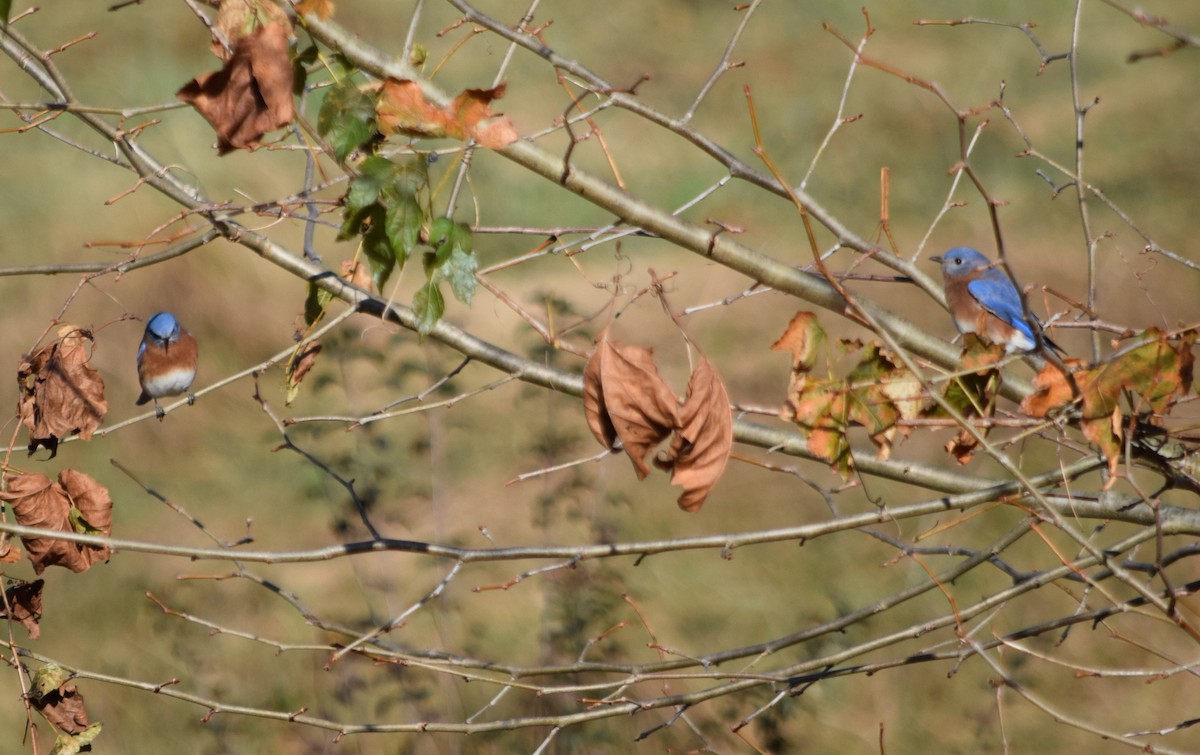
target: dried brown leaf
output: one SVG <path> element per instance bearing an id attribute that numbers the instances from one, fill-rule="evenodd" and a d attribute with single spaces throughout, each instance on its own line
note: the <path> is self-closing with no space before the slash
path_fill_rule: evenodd
<path id="1" fill-rule="evenodd" d="M 59 482 L 53 483 L 42 474 L 5 475 L 6 490 L 0 493 L 0 500 L 10 501 L 18 523 L 25 526 L 71 532 L 77 531 L 77 526 L 72 523 L 72 508 L 76 510 L 75 521 L 98 533 L 112 535 L 111 515 L 112 501 L 106 489 L 89 476 L 75 470 L 67 469 L 59 473 Z M 93 563 L 107 559 L 111 553 L 107 547 L 97 547 L 50 537 L 21 537 L 36 574 L 40 574 L 50 565 L 61 565 L 75 572 L 85 572 Z"/>
<path id="2" fill-rule="evenodd" d="M 5 599 L 4 604 L 0 606 L 0 618 L 8 618 L 16 621 L 27 628 L 31 640 L 36 640 L 40 638 L 40 628 L 39 624 L 42 613 L 42 592 L 44 585 L 44 580 L 38 579 L 31 582 L 24 582 L 8 588 L 5 592 Z"/>
<path id="3" fill-rule="evenodd" d="M 599 442 L 611 450 L 619 437 L 634 466 L 639 479 L 643 479 L 650 473 L 645 458 L 648 452 L 664 440 L 677 425 L 678 402 L 676 396 L 660 375 L 653 361 L 652 350 L 642 347 L 625 347 L 614 344 L 605 334 L 598 343 L 584 370 L 584 408 L 589 427 Z"/>
<path id="4" fill-rule="evenodd" d="M 258 28 L 253 33 L 237 38 L 232 57 L 221 70 L 196 77 L 177 92 L 177 97 L 193 106 L 216 130 L 218 137 L 218 153 L 224 154 L 234 149 L 256 149 L 264 134 L 290 124 L 295 118 L 293 93 L 294 73 L 288 49 L 289 28 L 285 23 L 274 22 Z"/>
<path id="5" fill-rule="evenodd" d="M 388 78 L 382 86 L 377 105 L 378 124 L 381 132 L 386 135 L 400 133 L 411 136 L 436 138 L 473 139 L 486 148 L 500 149 L 516 141 L 519 134 L 507 117 L 494 115 L 488 106 L 491 102 L 502 97 L 507 86 L 503 83 L 492 89 L 470 89 L 462 91 L 445 109 L 427 101 L 419 85 L 410 80 Z"/>
<path id="6" fill-rule="evenodd" d="M 49 722 L 61 731 L 71 734 L 79 734 L 88 728 L 88 716 L 82 695 L 73 684 L 64 683 L 59 687 L 40 697 L 31 697 L 30 702 Z"/>
<path id="7" fill-rule="evenodd" d="M 707 357 L 702 356 L 701 361 L 691 376 L 684 405 L 679 409 L 675 432 L 665 458 L 655 458 L 655 465 L 672 474 L 671 484 L 683 487 L 684 491 L 678 499 L 679 507 L 688 512 L 699 511 L 712 489 L 722 476 L 732 449 L 733 435 L 729 397 L 725 385 Z"/>
<path id="8" fill-rule="evenodd" d="M 17 379 L 19 392 L 18 411 L 20 420 L 29 430 L 29 452 L 33 453 L 39 446 L 46 446 L 54 454 L 60 439 L 76 431 L 83 440 L 89 440 L 107 412 L 108 404 L 104 396 L 104 383 L 100 374 L 89 366 L 92 337 L 91 332 L 64 325 L 59 331 L 59 338 L 19 364 Z"/>

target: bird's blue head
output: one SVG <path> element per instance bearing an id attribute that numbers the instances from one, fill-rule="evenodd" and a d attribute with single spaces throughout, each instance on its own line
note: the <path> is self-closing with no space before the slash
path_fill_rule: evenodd
<path id="1" fill-rule="evenodd" d="M 930 257 L 932 261 L 940 263 L 943 275 L 949 277 L 965 275 L 987 268 L 992 264 L 990 260 L 975 249 L 968 247 L 954 247 L 942 255 Z"/>
<path id="2" fill-rule="evenodd" d="M 172 313 L 166 311 L 155 314 L 148 320 L 145 332 L 146 336 L 160 342 L 173 342 L 177 340 L 181 332 L 181 326 Z"/>

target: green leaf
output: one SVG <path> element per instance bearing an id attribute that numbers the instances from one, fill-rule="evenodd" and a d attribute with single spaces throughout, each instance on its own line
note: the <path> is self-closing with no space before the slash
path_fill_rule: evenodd
<path id="1" fill-rule="evenodd" d="M 88 727 L 83 731 L 75 735 L 59 733 L 50 755 L 74 755 L 82 751 L 84 747 L 91 745 L 103 728 L 99 722 Z"/>
<path id="2" fill-rule="evenodd" d="M 437 250 L 443 245 L 451 242 L 455 224 L 450 218 L 442 216 L 435 219 L 431 225 L 429 235 L 429 244 Z"/>
<path id="3" fill-rule="evenodd" d="M 69 522 L 76 533 L 92 535 L 105 536 L 104 532 L 90 524 L 79 509 L 73 506 L 69 509 L 68 516 Z"/>
<path id="4" fill-rule="evenodd" d="M 372 278 L 378 290 L 382 291 L 392 271 L 396 267 L 397 257 L 387 236 L 385 213 L 382 206 L 374 204 L 369 211 L 370 225 L 363 237 L 362 248 L 367 257 Z"/>
<path id="5" fill-rule="evenodd" d="M 298 52 L 293 58 L 292 62 L 294 78 L 293 91 L 293 95 L 300 96 L 303 92 L 307 82 L 307 66 L 311 64 L 317 60 L 319 51 L 315 45 L 309 45 L 308 47 Z M 6 0 L 0 0 L 1 4 Z"/>
<path id="6" fill-rule="evenodd" d="M 310 282 L 307 287 L 307 292 L 304 311 L 306 325 L 311 326 L 318 321 L 333 298 L 332 294 Z"/>
<path id="7" fill-rule="evenodd" d="M 347 76 L 328 90 L 318 115 L 317 128 L 320 135 L 328 141 L 338 161 L 343 162 L 347 155 L 371 139 L 376 132 L 376 119 L 374 102 L 372 96 L 358 89 L 351 77 Z"/>
<path id="8" fill-rule="evenodd" d="M 58 689 L 67 677 L 66 672 L 58 665 L 54 663 L 48 663 L 36 672 L 32 681 L 32 696 L 39 700 L 51 692 Z"/>
<path id="9" fill-rule="evenodd" d="M 446 262 L 437 269 L 437 279 L 444 280 L 449 283 L 456 298 L 464 304 L 470 305 L 475 291 L 476 285 L 475 273 L 478 268 L 478 262 L 474 255 L 459 248 L 454 248 Z"/>
<path id="10" fill-rule="evenodd" d="M 369 156 L 358 167 L 359 174 L 351 181 L 346 197 L 346 208 L 349 213 L 356 213 L 377 201 L 383 189 L 395 180 L 396 166 L 387 159 L 377 156 Z"/>
<path id="11" fill-rule="evenodd" d="M 372 210 L 376 209 L 376 205 L 372 204 L 355 213 L 351 213 L 347 212 L 342 226 L 339 230 L 336 240 L 341 241 L 346 241 L 359 235 L 362 231 L 362 225 L 366 221 Z"/>
<path id="12" fill-rule="evenodd" d="M 387 202 L 385 230 L 394 253 L 397 266 L 402 267 L 418 243 L 420 230 L 424 217 L 419 204 L 413 195 L 402 195 Z"/>
<path id="13" fill-rule="evenodd" d="M 7 26 L 8 21 L 11 9 L 11 0 L 0 0 L 0 26 Z"/>
<path id="14" fill-rule="evenodd" d="M 445 303 L 438 283 L 434 281 L 429 281 L 419 289 L 414 298 L 413 309 L 418 318 L 418 332 L 422 338 L 428 335 L 444 313 Z"/>

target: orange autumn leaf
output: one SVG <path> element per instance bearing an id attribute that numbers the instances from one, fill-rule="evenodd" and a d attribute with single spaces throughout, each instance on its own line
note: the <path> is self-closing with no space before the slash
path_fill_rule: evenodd
<path id="1" fill-rule="evenodd" d="M 1068 403 L 1072 397 L 1072 389 L 1063 372 L 1052 363 L 1047 362 L 1040 372 L 1033 379 L 1034 392 L 1024 398 L 1020 405 L 1021 412 L 1033 417 L 1044 417 L 1052 410 Z M 1064 360 L 1065 366 L 1073 373 L 1079 373 L 1083 364 L 1081 360 L 1075 359 Z"/>
<path id="2" fill-rule="evenodd" d="M 111 536 L 112 526 L 111 513 L 112 501 L 106 488 L 84 473 L 68 469 L 61 471 L 56 484 L 42 474 L 4 475 L 5 491 L 0 493 L 0 500 L 10 501 L 16 521 L 24 526 L 70 532 L 86 532 Z M 96 561 L 106 560 L 110 554 L 109 548 L 82 544 L 51 537 L 21 537 L 36 574 L 40 574 L 50 565 L 60 565 L 77 572 L 87 571 Z"/>
<path id="3" fill-rule="evenodd" d="M 326 20 L 332 16 L 335 5 L 331 0 L 300 0 L 296 5 L 296 11 L 300 14 L 306 16 L 311 14 L 315 15 L 322 20 Z"/>
<path id="4" fill-rule="evenodd" d="M 623 347 L 612 342 L 604 332 L 584 370 L 584 408 L 588 424 L 593 434 L 606 448 L 614 449 L 618 438 L 634 465 L 638 479 L 644 479 L 650 472 L 644 457 L 668 436 L 676 426 L 678 405 L 676 396 L 659 374 L 650 349 L 642 347 Z"/>
<path id="5" fill-rule="evenodd" d="M 723 473 L 732 449 L 733 431 L 729 397 L 726 387 L 709 360 L 702 355 L 700 363 L 692 374 L 683 406 L 679 410 L 675 432 L 665 458 L 655 458 L 655 465 L 672 474 L 671 483 L 685 489 L 678 500 L 679 507 L 688 512 L 698 511 Z"/>
<path id="6" fill-rule="evenodd" d="M 218 136 L 218 152 L 223 155 L 235 149 L 256 149 L 265 134 L 290 124 L 295 118 L 293 93 L 294 75 L 289 52 L 289 31 L 286 24 L 273 22 L 237 39 L 232 57 L 220 71 L 202 74 L 177 91 L 177 97 L 190 104 L 213 126 Z"/>
<path id="7" fill-rule="evenodd" d="M 377 104 L 378 126 L 384 135 L 399 133 L 411 136 L 436 138 L 473 139 L 482 146 L 500 150 L 518 139 L 517 131 L 507 117 L 493 114 L 488 106 L 494 100 L 502 97 L 507 86 L 503 83 L 492 89 L 469 89 L 462 92 L 444 109 L 427 100 L 419 85 L 412 81 L 390 78 L 383 83 Z"/>
<path id="8" fill-rule="evenodd" d="M 775 351 L 791 351 L 793 355 L 793 372 L 808 371 L 814 367 L 821 347 L 825 340 L 825 333 L 812 311 L 801 311 L 796 314 L 789 323 L 784 333 L 769 347 Z"/>
<path id="9" fill-rule="evenodd" d="M 104 383 L 100 374 L 89 366 L 92 337 L 90 332 L 69 325 L 59 329 L 58 339 L 22 361 L 18 368 L 18 413 L 20 421 L 29 431 L 29 452 L 33 453 L 39 446 L 46 446 L 55 455 L 59 440 L 73 433 L 78 433 L 83 440 L 89 440 L 107 412 L 108 404 L 104 396 Z"/>

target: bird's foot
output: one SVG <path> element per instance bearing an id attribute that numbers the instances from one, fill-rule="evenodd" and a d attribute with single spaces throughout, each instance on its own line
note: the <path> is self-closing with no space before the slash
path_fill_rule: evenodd
<path id="1" fill-rule="evenodd" d="M 190 391 L 186 393 L 187 397 L 187 401 L 189 406 L 194 405 L 196 396 Z"/>

